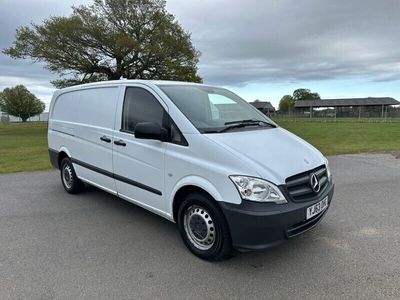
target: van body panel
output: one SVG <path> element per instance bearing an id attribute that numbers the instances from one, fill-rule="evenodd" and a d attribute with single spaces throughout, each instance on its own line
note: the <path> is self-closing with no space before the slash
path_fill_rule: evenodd
<path id="1" fill-rule="evenodd" d="M 236 174 L 239 172 L 254 176 L 258 175 L 255 170 L 248 166 L 240 160 L 233 154 L 227 151 L 219 144 L 211 142 L 204 135 L 198 134 L 186 134 L 185 136 L 189 144 L 188 147 L 166 143 L 165 174 L 165 179 L 166 193 L 172 201 L 176 192 L 186 184 L 200 187 L 212 195 L 216 201 L 223 201 L 226 199 L 233 203 L 241 204 L 241 199 L 229 178 L 229 174 Z M 169 207 L 171 210 L 172 202 Z"/>
<path id="2" fill-rule="evenodd" d="M 49 126 L 49 143 L 50 147 L 57 150 L 61 147 L 68 149 L 68 154 L 73 160 L 73 164 L 78 177 L 87 181 L 94 182 L 103 187 L 114 192 L 116 191 L 115 182 L 112 176 L 105 175 L 92 170 L 95 168 L 99 168 L 111 174 L 113 173 L 112 156 L 113 143 L 101 141 L 101 137 L 106 137 L 112 139 L 114 130 L 115 114 L 117 104 L 119 87 L 117 86 L 108 87 L 88 88 L 59 94 L 53 102 Z M 92 110 L 96 107 L 95 114 Z"/>
<path id="3" fill-rule="evenodd" d="M 118 101 L 118 105 L 116 110 L 115 127 L 113 138 L 114 142 L 120 140 L 124 141 L 127 146 L 119 146 L 114 144 L 113 164 L 114 168 L 116 189 L 119 194 L 137 203 L 141 203 L 146 207 L 152 207 L 157 210 L 166 211 L 166 203 L 163 201 L 164 197 L 164 176 L 165 144 L 160 141 L 137 139 L 132 132 L 122 132 L 122 117 L 124 105 L 125 93 L 128 88 L 137 88 L 144 89 L 157 99 L 160 105 L 168 112 L 168 107 L 162 98 L 154 92 L 152 88 L 143 84 L 127 84 L 122 86 Z"/>
<path id="4" fill-rule="evenodd" d="M 165 211 L 165 204 L 163 200 L 164 190 L 164 162 L 165 144 L 159 141 L 149 140 L 141 140 L 137 139 L 131 134 L 120 132 L 115 132 L 114 140 L 122 139 L 126 143 L 126 147 L 119 147 L 115 146 L 113 155 L 114 171 L 116 175 L 116 185 L 118 193 L 157 209 Z M 137 185 L 119 180 L 119 176 L 128 178 L 138 184 Z"/>
<path id="5" fill-rule="evenodd" d="M 312 146 L 303 140 L 281 128 L 274 128 L 272 129 L 262 129 L 249 131 L 233 132 L 218 134 L 206 134 L 207 138 L 211 139 L 219 144 L 229 151 L 234 151 L 241 160 L 246 162 L 251 165 L 260 177 L 278 185 L 285 184 L 285 178 L 319 166 L 325 163 L 322 154 Z"/>

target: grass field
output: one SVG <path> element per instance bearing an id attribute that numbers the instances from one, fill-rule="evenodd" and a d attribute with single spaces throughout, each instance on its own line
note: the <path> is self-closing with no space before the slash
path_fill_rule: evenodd
<path id="1" fill-rule="evenodd" d="M 47 123 L 43 122 L 39 123 L 21 123 L 5 125 L 0 124 L 0 173 L 4 173 L 24 171 L 45 170 L 51 168 L 48 155 L 47 136 Z"/>
<path id="2" fill-rule="evenodd" d="M 358 122 L 354 120 L 341 120 L 337 122 L 322 120 L 302 120 L 278 119 L 276 123 L 308 141 L 319 149 L 326 155 L 371 152 L 400 152 L 400 122 Z M 24 171 L 45 170 L 51 168 L 48 156 L 46 132 L 47 134 L 47 123 L 26 123 L 24 124 L 12 124 L 6 125 L 0 124 L 0 173 L 4 173 Z"/>
<path id="3" fill-rule="evenodd" d="M 351 119 L 347 121 L 343 120 L 338 122 L 315 120 L 282 120 L 276 120 L 279 125 L 288 130 L 301 137 L 315 146 L 325 155 L 350 154 L 357 153 L 380 152 L 400 152 L 400 122 L 357 122 Z"/>

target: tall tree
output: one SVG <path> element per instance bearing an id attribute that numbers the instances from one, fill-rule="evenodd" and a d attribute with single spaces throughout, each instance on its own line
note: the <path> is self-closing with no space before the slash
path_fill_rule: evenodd
<path id="1" fill-rule="evenodd" d="M 197 72 L 197 65 L 200 53 L 193 46 L 190 33 L 184 30 L 171 14 L 167 12 L 165 0 L 94 0 L 94 5 L 73 7 L 73 13 L 67 17 L 50 17 L 40 25 L 22 26 L 16 30 L 16 39 L 13 46 L 2 51 L 13 58 L 29 58 L 36 62 L 45 62 L 47 69 L 62 76 L 62 78 L 53 82 L 57 87 L 61 87 L 86 82 L 118 79 L 122 77 L 130 79 L 158 79 L 202 82 Z M 65 78 L 66 75 L 73 75 L 69 78 Z"/>
<path id="2" fill-rule="evenodd" d="M 11 88 L 7 88 L 0 92 L 0 110 L 14 116 L 21 118 L 23 122 L 26 122 L 29 117 L 37 115 L 43 112 L 45 108 L 45 104 L 29 91 L 25 86 L 21 85 L 16 86 Z"/>
<path id="3" fill-rule="evenodd" d="M 305 100 L 313 100 L 320 99 L 320 95 L 318 93 L 314 93 L 312 92 L 308 89 L 300 88 L 302 89 L 296 89 L 293 93 L 293 97 L 294 101 Z"/>
<path id="4" fill-rule="evenodd" d="M 293 111 L 294 105 L 294 101 L 292 96 L 290 95 L 286 95 L 282 97 L 279 103 L 279 111 L 282 112 L 286 112 Z"/>

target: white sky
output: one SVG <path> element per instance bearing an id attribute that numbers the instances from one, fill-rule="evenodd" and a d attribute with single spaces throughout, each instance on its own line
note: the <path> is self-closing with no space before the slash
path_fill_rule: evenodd
<path id="1" fill-rule="evenodd" d="M 388 96 L 400 99 L 400 41 L 399 37 L 400 21 L 400 0 L 373 1 L 369 0 L 267 0 L 263 1 L 257 0 L 238 1 L 234 0 L 205 0 L 199 1 L 169 0 L 166 8 L 173 13 L 186 30 L 191 32 L 194 45 L 202 54 L 199 65 L 199 72 L 205 83 L 228 87 L 249 101 L 256 99 L 271 101 L 276 106 L 283 94 L 291 94 L 295 88 L 309 88 L 319 93 L 324 98 L 380 96 Z M 92 1 L 74 0 L 61 1 L 53 0 L 0 0 L 0 48 L 11 46 L 17 26 L 39 23 L 51 15 L 68 15 L 72 11 L 69 7 Z M 49 82 L 57 76 L 43 69 L 42 65 L 20 60 L 13 60 L 0 53 L 0 89 L 18 84 L 24 84 L 41 99 L 48 103 L 54 89 Z"/>

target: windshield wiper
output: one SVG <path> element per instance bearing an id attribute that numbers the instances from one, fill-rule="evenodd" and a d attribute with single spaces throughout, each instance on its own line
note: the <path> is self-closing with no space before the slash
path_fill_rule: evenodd
<path id="1" fill-rule="evenodd" d="M 247 123 L 252 123 L 259 122 L 257 123 L 261 122 L 264 123 L 269 124 L 269 123 L 263 120 L 253 119 L 243 119 L 245 120 L 240 120 L 225 122 L 224 125 L 238 124 Z"/>
<path id="2" fill-rule="evenodd" d="M 232 129 L 244 127 L 249 126 L 269 126 L 275 128 L 276 128 L 276 125 L 273 124 L 263 120 L 251 119 L 246 119 L 248 120 L 244 120 L 232 121 L 224 123 L 224 125 L 228 125 L 228 126 L 224 128 L 219 130 L 218 133 L 224 132 Z"/>

